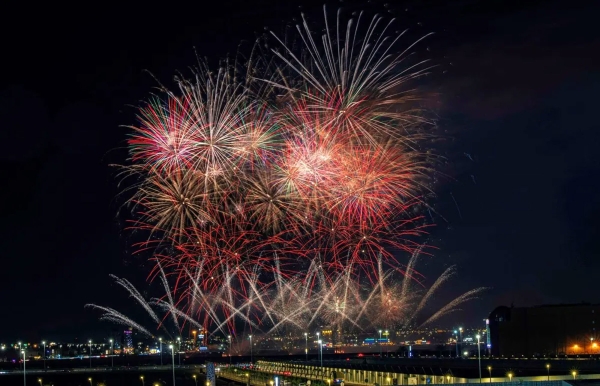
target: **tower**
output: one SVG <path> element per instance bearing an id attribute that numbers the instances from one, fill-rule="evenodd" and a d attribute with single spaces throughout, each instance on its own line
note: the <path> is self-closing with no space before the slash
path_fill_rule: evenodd
<path id="1" fill-rule="evenodd" d="M 130 328 L 126 330 L 123 332 L 124 336 L 124 346 L 123 348 L 125 352 L 132 352 L 133 350 L 133 344 L 132 329 L 130 326 Z"/>

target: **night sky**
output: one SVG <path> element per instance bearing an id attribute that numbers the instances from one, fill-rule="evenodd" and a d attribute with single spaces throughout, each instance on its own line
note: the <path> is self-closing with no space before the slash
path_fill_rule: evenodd
<path id="1" fill-rule="evenodd" d="M 421 268 L 432 281 L 449 265 L 458 264 L 459 273 L 441 295 L 451 297 L 477 286 L 492 287 L 480 298 L 443 323 L 476 326 L 495 306 L 569 302 L 600 302 L 600 288 L 597 284 L 600 265 L 600 163 L 596 149 L 600 141 L 600 127 L 593 107 L 600 96 L 600 33 L 596 27 L 600 10 L 593 2 L 464 0 L 403 2 L 388 8 L 382 1 L 340 3 L 351 10 L 390 11 L 397 19 L 398 29 L 410 28 L 410 37 L 436 32 L 415 50 L 438 65 L 422 84 L 436 96 L 429 107 L 445 140 L 438 150 L 449 162 L 441 167 L 449 175 L 436 186 L 436 224 L 427 241 L 437 248 Z M 177 70 L 184 72 L 195 63 L 195 51 L 213 61 L 237 50 L 241 40 L 250 42 L 267 27 L 278 32 L 302 10 L 319 18 L 323 2 L 243 1 L 221 0 L 201 9 L 164 1 L 159 7 L 98 4 L 71 8 L 49 5 L 47 9 L 7 3 L 1 24 L 2 74 L 0 86 L 0 166 L 2 207 L 0 236 L 2 317 L 0 321 L 0 341 L 100 337 L 113 326 L 97 321 L 99 314 L 83 307 L 89 302 L 125 310 L 135 305 L 108 279 L 110 273 L 126 277 L 143 288 L 146 271 L 141 260 L 131 257 L 131 241 L 120 210 L 115 164 L 126 163 L 126 125 L 135 124 L 135 107 L 158 85 L 145 69 L 168 86 Z M 331 13 L 341 4 L 329 3 Z"/>

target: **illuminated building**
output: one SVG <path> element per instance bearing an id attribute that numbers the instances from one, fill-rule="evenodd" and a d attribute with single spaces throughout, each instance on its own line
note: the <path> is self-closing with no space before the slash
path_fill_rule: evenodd
<path id="1" fill-rule="evenodd" d="M 600 310 L 600 305 L 583 303 L 582 304 L 556 305 L 545 305 L 530 307 L 498 307 L 489 315 L 489 335 L 492 355 L 505 357 L 516 356 L 568 355 L 591 354 L 600 354 L 600 349 L 595 326 L 595 316 Z"/>
<path id="2" fill-rule="evenodd" d="M 485 334 L 486 338 L 486 347 L 488 355 L 491 355 L 491 344 L 490 325 L 490 321 L 489 319 L 485 319 L 486 326 L 486 330 Z"/>
<path id="3" fill-rule="evenodd" d="M 133 343 L 132 334 L 133 332 L 131 327 L 123 332 L 123 347 L 124 351 L 129 353 L 133 351 Z"/>

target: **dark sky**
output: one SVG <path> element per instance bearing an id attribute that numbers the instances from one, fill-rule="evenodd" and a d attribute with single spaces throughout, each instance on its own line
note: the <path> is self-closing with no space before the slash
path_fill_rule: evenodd
<path id="1" fill-rule="evenodd" d="M 600 94 L 600 35 L 596 26 L 600 8 L 590 1 L 407 1 L 391 8 L 400 28 L 410 28 L 413 36 L 436 32 L 418 50 L 439 65 L 425 84 L 439 95 L 431 104 L 447 144 L 439 151 L 448 158 L 448 178 L 437 186 L 437 225 L 429 240 L 438 248 L 423 269 L 433 279 L 449 264 L 458 264 L 460 273 L 447 288 L 448 297 L 477 286 L 493 287 L 481 299 L 471 303 L 446 323 L 476 325 L 497 305 L 526 305 L 555 302 L 600 302 L 600 287 L 596 285 L 600 250 L 600 164 L 595 150 L 600 142 L 600 128 L 592 107 Z M 54 5 L 33 10 L 9 3 L 2 15 L 2 72 L 0 87 L 0 168 L 2 201 L 0 251 L 2 261 L 0 282 L 3 316 L 0 320 L 0 341 L 65 337 L 96 338 L 112 327 L 97 321 L 98 314 L 82 307 L 89 302 L 127 310 L 132 304 L 107 276 L 113 273 L 143 284 L 145 277 L 139 261 L 130 257 L 131 248 L 120 218 L 117 181 L 111 163 L 125 163 L 125 125 L 136 123 L 132 106 L 148 96 L 157 82 L 143 70 L 147 70 L 167 84 L 178 69 L 184 71 L 194 63 L 194 53 L 216 59 L 236 50 L 240 40 L 250 41 L 266 26 L 278 31 L 303 9 L 318 15 L 322 2 L 252 1 L 221 0 L 203 8 L 167 2 L 158 7 L 93 5 L 77 8 Z M 349 8 L 385 11 L 384 1 L 342 3 Z"/>

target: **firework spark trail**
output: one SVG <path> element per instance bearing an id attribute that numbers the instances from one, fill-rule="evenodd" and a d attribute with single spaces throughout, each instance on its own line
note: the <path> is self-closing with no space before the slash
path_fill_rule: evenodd
<path id="1" fill-rule="evenodd" d="M 186 312 L 180 310 L 172 304 L 166 302 L 161 299 L 155 299 L 156 305 L 162 309 L 162 310 L 166 311 L 167 315 L 172 315 L 174 319 L 180 318 L 184 321 L 195 327 L 195 328 L 202 329 L 203 325 L 197 321 L 191 316 Z"/>
<path id="2" fill-rule="evenodd" d="M 191 315 L 195 314 L 200 310 L 204 311 L 214 321 L 220 323 L 220 319 L 218 315 L 215 311 L 212 305 L 213 303 L 213 296 L 208 295 L 203 291 L 198 283 L 200 283 L 200 281 L 191 280 L 192 291 L 194 292 L 191 293 L 192 297 L 189 303 L 197 307 L 197 311 L 192 310 Z M 184 268 L 185 272 L 191 279 L 192 276 L 185 266 Z"/>
<path id="3" fill-rule="evenodd" d="M 405 326 L 407 326 L 412 322 L 414 317 L 420 314 L 423 309 L 425 308 L 428 302 L 437 292 L 440 287 L 453 276 L 456 272 L 455 266 L 452 266 L 442 273 L 421 299 L 421 300 L 416 308 L 412 318 L 411 316 L 405 323 Z"/>
<path id="4" fill-rule="evenodd" d="M 459 216 L 462 220 L 462 217 L 463 219 L 461 211 L 457 202 L 453 194 L 452 193 L 451 191 L 450 194 L 457 209 Z"/>
<path id="5" fill-rule="evenodd" d="M 145 328 L 141 325 L 125 315 L 111 308 L 92 304 L 88 304 L 84 307 L 103 311 L 104 313 L 100 318 L 100 320 L 108 321 L 114 323 L 128 327 L 132 327 L 134 328 L 148 337 L 154 336 Z"/>
<path id="6" fill-rule="evenodd" d="M 469 291 L 456 298 L 447 304 L 435 313 L 429 318 L 420 325 L 423 326 L 430 324 L 442 317 L 452 312 L 458 311 L 457 307 L 462 304 L 471 300 L 472 300 L 478 296 L 484 291 L 489 288 L 484 287 L 480 287 Z"/>
<path id="7" fill-rule="evenodd" d="M 421 246 L 413 252 L 405 270 L 406 276 L 410 277 L 414 274 L 416 265 L 421 254 L 422 250 L 424 246 Z M 408 294 L 410 287 L 409 289 L 410 281 L 404 280 L 402 284 L 401 295 L 402 298 L 406 298 Z"/>
<path id="8" fill-rule="evenodd" d="M 160 279 L 163 285 L 168 302 L 169 305 L 174 306 L 174 303 L 172 293 L 165 273 L 160 262 L 157 262 L 157 266 L 159 267 L 160 273 Z M 176 315 L 172 314 L 171 314 L 173 322 L 177 330 L 181 330 L 178 319 L 177 319 Z M 162 301 L 162 303 L 167 303 L 163 301 Z"/>
<path id="9" fill-rule="evenodd" d="M 136 288 L 127 279 L 119 278 L 114 275 L 109 275 L 115 282 L 117 284 L 121 286 L 129 292 L 130 296 L 134 298 L 145 310 L 152 319 L 158 324 L 160 324 L 160 320 L 154 311 L 151 306 L 144 298 Z"/>

